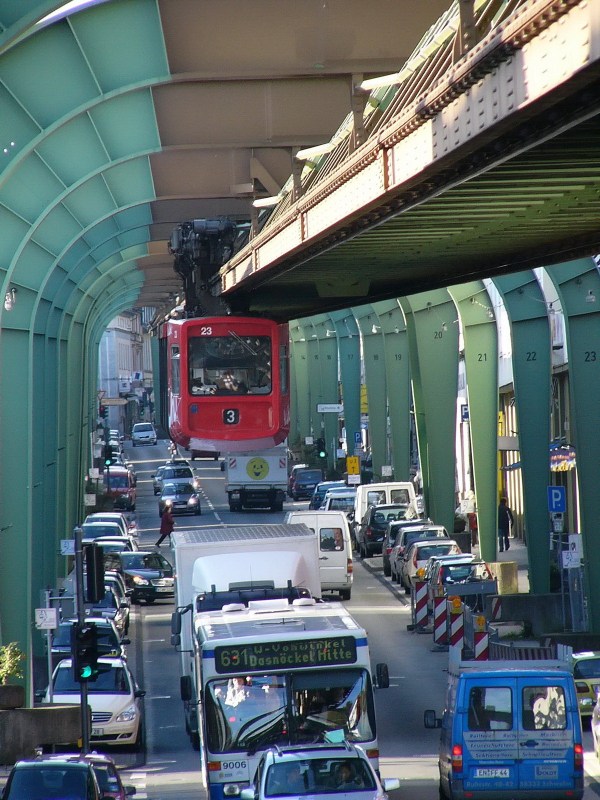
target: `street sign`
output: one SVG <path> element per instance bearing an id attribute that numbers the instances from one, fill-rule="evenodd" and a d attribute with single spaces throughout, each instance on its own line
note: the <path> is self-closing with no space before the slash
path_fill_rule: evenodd
<path id="1" fill-rule="evenodd" d="M 461 421 L 464 422 L 469 421 L 469 408 L 468 404 L 461 404 Z"/>
<path id="2" fill-rule="evenodd" d="M 348 475 L 360 475 L 360 458 L 357 456 L 348 456 L 346 460 L 346 466 Z"/>
<path id="3" fill-rule="evenodd" d="M 343 412 L 343 404 L 317 404 L 317 413 L 339 413 Z"/>
<path id="4" fill-rule="evenodd" d="M 548 504 L 548 511 L 551 513 L 555 512 L 566 513 L 566 489 L 562 486 L 547 486 Z"/>
<path id="5" fill-rule="evenodd" d="M 75 542 L 73 538 L 68 540 L 61 540 L 60 545 L 60 554 L 64 556 L 75 555 Z"/>
<path id="6" fill-rule="evenodd" d="M 314 444 L 314 437 L 312 436 L 306 436 L 305 439 L 305 444 L 306 446 L 310 446 Z"/>
<path id="7" fill-rule="evenodd" d="M 35 625 L 38 630 L 47 630 L 56 629 L 58 626 L 58 617 L 56 608 L 39 608 L 35 609 Z"/>
<path id="8" fill-rule="evenodd" d="M 362 441 L 362 435 L 361 431 L 355 431 L 354 434 L 354 441 L 356 445 L 361 445 Z"/>
<path id="9" fill-rule="evenodd" d="M 382 465 L 381 468 L 381 473 L 382 477 L 392 477 L 393 473 L 391 465 Z"/>
<path id="10" fill-rule="evenodd" d="M 564 515 L 560 512 L 554 512 L 551 514 L 552 520 L 552 525 L 554 533 L 563 533 L 564 529 Z"/>
<path id="11" fill-rule="evenodd" d="M 360 484 L 360 475 L 353 475 L 349 474 L 347 479 L 348 485 L 355 485 Z"/>

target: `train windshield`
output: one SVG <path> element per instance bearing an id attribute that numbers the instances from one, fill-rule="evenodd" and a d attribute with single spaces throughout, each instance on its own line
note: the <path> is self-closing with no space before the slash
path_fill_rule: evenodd
<path id="1" fill-rule="evenodd" d="M 272 389 L 271 356 L 271 338 L 267 336 L 240 336 L 230 331 L 228 336 L 204 336 L 190 337 L 188 343 L 189 385 L 191 395 L 264 394 L 270 394 Z"/>

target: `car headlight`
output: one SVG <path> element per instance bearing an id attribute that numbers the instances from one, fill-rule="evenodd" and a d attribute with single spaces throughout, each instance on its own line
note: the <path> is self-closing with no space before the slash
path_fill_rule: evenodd
<path id="1" fill-rule="evenodd" d="M 137 709 L 135 705 L 131 705 L 122 712 L 116 717 L 116 722 L 127 722 L 131 721 L 135 719 L 137 715 Z"/>
<path id="2" fill-rule="evenodd" d="M 150 585 L 150 581 L 149 580 L 137 575 L 133 576 L 133 583 L 139 586 L 145 586 Z"/>
<path id="3" fill-rule="evenodd" d="M 197 505 L 198 503 L 198 498 L 196 497 L 191 497 L 188 501 L 188 505 Z"/>

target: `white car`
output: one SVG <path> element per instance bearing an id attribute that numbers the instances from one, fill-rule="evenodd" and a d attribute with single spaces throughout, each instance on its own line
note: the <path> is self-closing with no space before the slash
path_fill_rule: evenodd
<path id="1" fill-rule="evenodd" d="M 103 522 L 113 522 L 118 524 L 122 531 L 123 535 L 138 536 L 137 524 L 121 512 L 95 512 L 86 516 L 84 523 Z"/>
<path id="2" fill-rule="evenodd" d="M 132 445 L 134 447 L 141 445 L 157 445 L 157 435 L 153 425 L 150 423 L 137 423 L 133 425 L 131 437 Z"/>
<path id="3" fill-rule="evenodd" d="M 412 543 L 406 552 L 400 564 L 398 581 L 404 586 L 406 593 L 410 593 L 420 569 L 424 572 L 429 558 L 450 555 L 461 554 L 462 552 L 456 541 L 448 538 L 435 538 L 431 540 L 419 540 Z"/>
<path id="4" fill-rule="evenodd" d="M 326 744 L 305 746 L 279 747 L 265 751 L 260 760 L 254 779 L 254 785 L 241 791 L 240 800 L 263 800 L 267 798 L 283 796 L 310 796 L 311 800 L 329 800 L 333 797 L 356 798 L 362 800 L 387 800 L 387 792 L 399 788 L 401 782 L 396 778 L 380 780 L 361 747 L 345 742 L 343 745 Z"/>
<path id="5" fill-rule="evenodd" d="M 88 702 L 92 712 L 92 727 L 90 741 L 94 744 L 125 746 L 138 750 L 143 748 L 144 739 L 143 698 L 146 692 L 139 689 L 127 664 L 122 658 L 102 658 L 98 660 L 99 672 L 97 678 L 88 682 Z M 61 661 L 54 670 L 52 678 L 53 692 L 53 703 L 62 704 L 79 704 L 81 684 L 74 679 L 71 659 L 67 658 Z M 49 702 L 49 695 L 47 691 L 44 702 Z"/>

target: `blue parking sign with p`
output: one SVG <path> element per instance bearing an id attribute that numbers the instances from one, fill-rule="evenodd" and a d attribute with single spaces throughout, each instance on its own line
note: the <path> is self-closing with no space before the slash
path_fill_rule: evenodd
<path id="1" fill-rule="evenodd" d="M 548 500 L 548 509 L 550 513 L 557 512 L 562 513 L 566 513 L 566 488 L 562 486 L 547 486 Z"/>

